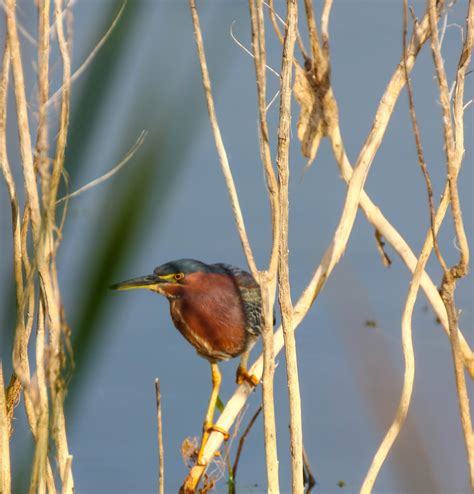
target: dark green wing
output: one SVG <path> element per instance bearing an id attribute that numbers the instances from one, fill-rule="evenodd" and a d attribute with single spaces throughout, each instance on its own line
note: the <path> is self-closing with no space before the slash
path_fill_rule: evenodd
<path id="1" fill-rule="evenodd" d="M 259 285 L 251 274 L 240 268 L 227 264 L 220 263 L 212 265 L 217 271 L 229 274 L 232 278 L 241 296 L 243 310 L 244 310 L 247 322 L 246 330 L 251 334 L 257 336 L 261 334 L 262 320 L 261 294 Z"/>

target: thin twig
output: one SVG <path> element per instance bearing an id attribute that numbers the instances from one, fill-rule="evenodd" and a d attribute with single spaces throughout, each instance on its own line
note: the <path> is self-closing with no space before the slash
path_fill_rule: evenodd
<path id="1" fill-rule="evenodd" d="M 20 212 L 15 183 L 8 159 L 7 150 L 6 130 L 7 112 L 7 103 L 8 87 L 10 67 L 10 50 L 8 44 L 8 40 L 6 40 L 3 57 L 1 78 L 0 85 L 0 165 L 7 187 L 10 199 L 12 222 L 13 252 L 13 258 L 17 308 L 21 306 L 21 302 L 23 298 L 23 277 L 21 253 L 21 229 Z"/>
<path id="2" fill-rule="evenodd" d="M 297 354 L 293 321 L 293 308 L 289 278 L 288 239 L 289 205 L 289 159 L 291 104 L 292 72 L 298 14 L 296 1 L 287 1 L 288 17 L 282 56 L 280 114 L 278 133 L 277 165 L 278 171 L 280 222 L 278 283 L 279 304 L 284 337 L 290 412 L 290 448 L 292 467 L 292 493 L 297 494 L 302 494 L 304 490 L 303 475 L 303 448 L 300 387 L 299 383 Z"/>
<path id="3" fill-rule="evenodd" d="M 467 274 L 469 265 L 469 248 L 463 223 L 457 183 L 457 179 L 464 153 L 464 135 L 463 112 L 464 82 L 466 70 L 469 64 L 474 43 L 474 11 L 473 2 L 469 2 L 466 20 L 466 37 L 462 47 L 456 75 L 456 91 L 454 97 L 454 115 L 451 110 L 448 83 L 441 52 L 436 15 L 436 4 L 433 0 L 429 0 L 428 6 L 430 25 L 432 31 L 431 42 L 432 54 L 438 82 L 443 119 L 444 146 L 447 163 L 447 173 L 452 214 L 457 241 L 459 245 L 459 262 L 448 270 L 445 265 L 441 294 L 446 307 L 449 324 L 451 348 L 454 366 L 456 386 L 461 423 L 463 430 L 468 462 L 471 487 L 474 491 L 474 436 L 471 415 L 460 346 L 460 341 L 458 329 L 458 315 L 454 297 L 456 282 Z"/>
<path id="4" fill-rule="evenodd" d="M 249 0 L 249 6 L 251 23 L 252 43 L 254 56 L 257 88 L 260 129 L 260 152 L 265 174 L 271 211 L 272 233 L 272 244 L 268 269 L 268 274 L 271 281 L 276 276 L 278 261 L 278 244 L 280 223 L 279 214 L 278 198 L 279 190 L 275 172 L 273 166 L 272 162 L 268 127 L 266 115 L 266 61 L 265 28 L 263 13 L 263 4 L 262 0 Z M 273 305 L 271 308 L 270 316 L 273 311 Z"/>
<path id="5" fill-rule="evenodd" d="M 73 456 L 69 455 L 66 460 L 64 468 L 66 469 L 63 473 L 63 481 L 62 494 L 67 494 L 69 491 L 69 481 L 70 477 L 72 474 L 72 464 Z"/>
<path id="6" fill-rule="evenodd" d="M 381 232 L 376 228 L 375 231 L 375 236 L 377 249 L 382 259 L 383 263 L 385 267 L 389 267 L 392 263 L 392 262 L 388 254 L 386 253 L 385 248 L 385 243 L 382 236 Z"/>
<path id="7" fill-rule="evenodd" d="M 435 212 L 434 207 L 432 185 L 430 175 L 425 161 L 423 149 L 421 141 L 421 137 L 417 121 L 415 107 L 413 91 L 410 77 L 409 76 L 406 62 L 407 52 L 406 41 L 407 35 L 408 11 L 407 0 L 404 0 L 403 35 L 403 64 L 409 102 L 409 109 L 413 130 L 417 152 L 418 160 L 421 169 L 425 180 L 428 197 L 428 203 L 433 240 L 434 249 L 440 263 L 443 267 L 443 271 L 446 267 L 446 264 L 441 254 L 436 236 L 434 232 L 435 218 Z"/>
<path id="8" fill-rule="evenodd" d="M 34 494 L 38 492 L 42 494 L 46 493 L 47 464 L 48 454 L 49 430 L 49 406 L 46 377 L 45 348 L 46 344 L 45 337 L 45 317 L 44 298 L 42 297 L 39 304 L 37 319 L 36 358 L 37 364 L 38 404 L 35 408 L 36 421 L 35 424 L 34 436 L 36 441 L 34 458 L 29 493 Z M 25 390 L 30 389 L 26 385 Z"/>
<path id="9" fill-rule="evenodd" d="M 53 232 L 55 228 L 55 217 L 57 193 L 64 166 L 65 152 L 69 119 L 70 97 L 71 63 L 69 50 L 65 35 L 62 14 L 62 0 L 55 0 L 54 5 L 58 43 L 63 66 L 63 87 L 58 130 L 57 134 L 55 156 L 53 162 L 50 185 L 47 198 L 48 209 L 46 209 L 47 229 L 46 245 L 50 252 L 50 274 L 44 290 L 48 293 L 46 301 L 49 320 L 49 344 L 52 357 L 48 363 L 48 375 L 50 383 L 52 402 L 52 434 L 56 447 L 63 492 L 70 493 L 74 492 L 74 484 L 72 472 L 68 471 L 67 464 L 70 458 L 63 407 L 65 391 L 61 375 L 61 336 L 62 330 L 61 309 L 55 264 L 55 254 L 53 238 Z"/>
<path id="10" fill-rule="evenodd" d="M 37 42 L 34 38 L 21 23 L 17 22 L 17 28 L 20 33 L 34 46 L 36 46 Z M 11 14 L 12 10 L 9 6 L 5 0 L 0 0 L 0 5 L 4 10 L 6 14 Z"/>
<path id="11" fill-rule="evenodd" d="M 231 37 L 236 44 L 251 57 L 255 58 L 254 54 L 240 42 L 234 34 L 233 29 L 233 28 L 236 23 L 236 21 L 232 21 L 230 29 L 230 33 Z M 277 71 L 267 64 L 264 66 L 271 72 L 279 79 L 280 79 L 280 75 Z"/>
<path id="12" fill-rule="evenodd" d="M 29 129 L 23 70 L 21 59 L 20 45 L 17 32 L 17 26 L 15 10 L 15 0 L 6 0 L 6 15 L 7 33 L 9 45 L 11 52 L 11 59 L 15 97 L 17 104 L 17 115 L 20 145 L 20 152 L 24 174 L 26 193 L 28 202 L 31 209 L 31 219 L 34 232 L 33 235 L 35 245 L 38 241 L 40 232 L 40 210 L 38 194 L 36 186 L 36 179 L 34 170 L 30 130 Z"/>
<path id="13" fill-rule="evenodd" d="M 314 15 L 312 0 L 304 0 L 304 3 L 306 12 L 306 16 L 308 31 L 310 39 L 312 60 L 315 64 L 319 63 L 320 57 L 320 47 L 318 34 L 317 27 Z"/>
<path id="14" fill-rule="evenodd" d="M 249 433 L 255 422 L 262 410 L 262 405 L 260 405 L 257 410 L 252 417 L 242 435 L 239 440 L 238 448 L 236 454 L 233 465 L 232 469 L 233 477 L 234 482 L 235 482 L 237 470 L 240 459 L 241 453 L 246 439 Z"/>
<path id="15" fill-rule="evenodd" d="M 275 32 L 281 44 L 283 45 L 284 41 L 283 35 L 282 35 L 278 25 L 277 20 L 286 28 L 286 24 L 279 14 L 274 10 L 273 0 L 268 0 L 268 3 L 263 0 L 263 4 L 267 7 L 270 14 L 270 18 Z M 308 60 L 308 56 L 298 29 L 297 30 L 297 41 L 299 49 L 304 61 Z"/>
<path id="16" fill-rule="evenodd" d="M 159 488 L 158 490 L 159 494 L 164 494 L 164 452 L 163 441 L 162 418 L 161 396 L 160 389 L 160 379 L 156 377 L 155 382 L 156 410 L 157 414 L 157 435 L 158 445 L 159 467 L 159 477 L 158 482 Z"/>
<path id="17" fill-rule="evenodd" d="M 276 426 L 274 402 L 274 376 L 275 368 L 273 346 L 273 310 L 275 294 L 278 257 L 279 253 L 278 242 L 280 223 L 278 200 L 279 191 L 271 156 L 269 133 L 266 114 L 266 61 L 265 30 L 263 18 L 263 4 L 261 0 L 249 0 L 249 7 L 251 26 L 252 46 L 254 57 L 258 99 L 260 142 L 260 152 L 267 183 L 272 220 L 272 238 L 271 251 L 268 272 L 261 275 L 258 281 L 261 287 L 264 322 L 262 333 L 264 364 L 262 393 L 264 420 L 264 435 L 268 492 L 276 494 L 279 490 L 277 445 L 276 438 Z"/>
<path id="18" fill-rule="evenodd" d="M 280 30 L 277 20 L 278 19 L 283 25 L 285 24 L 283 20 L 276 12 L 274 8 L 273 1 L 274 0 L 268 0 L 268 3 L 264 2 L 268 9 L 271 21 L 276 35 L 277 35 L 278 39 L 283 46 L 283 44 L 284 40 L 283 35 Z"/>
<path id="19" fill-rule="evenodd" d="M 49 34 L 50 24 L 50 0 L 40 0 L 38 7 L 39 12 L 38 33 L 38 118 L 37 134 L 35 150 L 35 170 L 38 170 L 41 180 L 41 185 L 43 193 L 43 198 L 46 199 L 49 185 L 48 130 L 48 125 L 46 105 L 49 94 L 49 72 L 50 38 Z"/>
<path id="20" fill-rule="evenodd" d="M 127 3 L 127 0 L 123 0 L 123 1 L 117 13 L 114 18 L 112 23 L 108 29 L 93 49 L 80 66 L 71 76 L 70 80 L 70 84 L 73 84 L 82 74 L 87 68 L 96 56 L 99 51 L 103 46 L 108 39 L 118 23 L 121 17 Z M 64 86 L 63 84 L 49 99 L 46 104 L 48 108 L 52 105 L 56 103 L 60 96 L 63 90 Z"/>
<path id="21" fill-rule="evenodd" d="M 75 191 L 63 197 L 57 201 L 57 205 L 61 203 L 79 195 L 87 191 L 109 179 L 124 167 L 128 163 L 138 150 L 148 135 L 148 131 L 142 129 L 142 131 L 134 144 L 128 151 L 122 160 L 111 169 L 103 175 L 86 184 Z"/>
<path id="22" fill-rule="evenodd" d="M 321 17 L 321 26 L 322 46 L 323 56 L 328 60 L 329 54 L 329 19 L 332 6 L 333 0 L 325 0 L 325 1 Z"/>
<path id="23" fill-rule="evenodd" d="M 307 491 L 305 492 L 309 493 L 316 484 L 316 480 L 312 472 L 311 466 L 309 460 L 309 459 L 305 448 L 303 444 L 303 456 L 304 474 L 305 478 L 306 476 L 305 482 L 307 486 Z"/>
<path id="24" fill-rule="evenodd" d="M 9 423 L 7 415 L 5 390 L 2 363 L 0 360 L 0 492 L 3 494 L 10 494 L 11 490 L 10 450 L 9 435 Z"/>
<path id="25" fill-rule="evenodd" d="M 405 375 L 402 393 L 396 416 L 376 454 L 362 486 L 361 493 L 370 493 L 381 466 L 400 431 L 407 415 L 413 389 L 415 370 L 415 362 L 412 339 L 411 320 L 414 306 L 422 274 L 433 246 L 433 242 L 425 242 L 411 283 L 402 320 L 402 338 L 405 361 Z M 410 101 L 410 109 L 420 165 L 424 162 L 419 132 L 417 127 L 412 94 L 410 86 L 408 86 Z M 432 45 L 435 41 L 436 37 L 437 22 L 436 7 L 434 3 L 429 6 L 430 25 L 432 33 Z M 436 216 L 430 199 L 431 225 L 432 238 L 435 242 L 440 222 L 436 224 Z M 426 166 L 422 166 L 429 193 L 430 193 L 431 184 Z M 407 2 L 404 1 L 404 40 L 406 36 L 407 12 Z M 406 67 L 406 44 L 404 43 L 405 76 L 408 85 L 410 83 Z M 457 334 L 457 321 L 452 321 L 449 325 Z M 457 176 L 458 169 L 453 170 L 455 177 Z M 450 312 L 447 304 L 448 320 L 450 317 Z M 458 359 L 461 363 L 460 353 L 458 350 Z M 442 258 L 439 253 L 440 263 Z M 467 447 L 469 446 L 466 436 Z"/>
<path id="26" fill-rule="evenodd" d="M 233 21 L 231 25 L 230 32 L 230 34 L 235 43 L 245 52 L 254 59 L 254 56 L 235 36 L 233 32 L 233 27 L 235 23 L 235 21 Z M 280 94 L 280 93 L 279 89 L 274 95 L 270 101 L 266 106 L 265 109 L 266 114 Z M 265 65 L 266 68 L 277 77 L 280 79 L 280 74 L 271 67 L 269 65 Z"/>
<path id="27" fill-rule="evenodd" d="M 258 277 L 258 272 L 248 238 L 236 189 L 222 137 L 218 124 L 212 93 L 211 84 L 205 54 L 204 47 L 198 14 L 195 0 L 189 0 L 196 42 L 200 64 L 204 89 L 208 110 L 210 120 L 216 144 L 217 151 L 229 194 L 231 199 L 231 203 L 237 227 L 244 252 L 252 275 L 256 278 Z"/>

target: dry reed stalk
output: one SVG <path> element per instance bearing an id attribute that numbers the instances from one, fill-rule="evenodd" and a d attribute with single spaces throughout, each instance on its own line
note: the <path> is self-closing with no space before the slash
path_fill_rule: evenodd
<path id="1" fill-rule="evenodd" d="M 20 218 L 20 212 L 15 183 L 8 160 L 6 136 L 7 102 L 9 75 L 11 60 L 10 44 L 7 36 L 3 56 L 0 90 L 0 161 L 3 175 L 9 192 L 12 218 L 13 262 L 13 269 L 15 281 L 17 312 L 17 327 L 15 333 L 15 347 L 14 354 L 20 363 L 22 379 L 29 382 L 29 368 L 27 356 L 27 341 L 30 331 L 29 325 L 25 326 L 24 315 L 25 291 L 22 268 L 22 246 L 23 242 L 22 225 Z M 9 434 L 13 431 L 12 422 L 14 407 L 18 402 L 21 390 L 21 383 L 17 375 L 12 375 L 6 394 L 6 404 Z M 32 410 L 33 406 L 30 399 L 25 397 L 25 405 L 30 424 L 35 425 L 35 418 Z M 34 314 L 34 298 L 30 298 L 33 286 L 29 285 L 28 289 L 29 309 L 33 309 L 30 314 Z"/>
<path id="2" fill-rule="evenodd" d="M 48 368 L 52 403 L 52 435 L 56 446 L 59 472 L 61 477 L 62 491 L 66 493 L 73 492 L 74 488 L 73 475 L 69 464 L 71 456 L 68 448 L 64 410 L 65 387 L 61 375 L 61 336 L 63 329 L 61 313 L 61 305 L 56 268 L 56 251 L 58 243 L 54 241 L 53 234 L 56 227 L 55 220 L 57 193 L 64 166 L 64 160 L 69 120 L 69 112 L 71 69 L 70 55 L 64 31 L 62 15 L 62 0 L 55 0 L 54 5 L 58 43 L 63 66 L 62 94 L 59 124 L 56 141 L 56 149 L 52 167 L 51 176 L 45 209 L 47 233 L 49 233 L 47 241 L 47 253 L 50 263 L 50 282 L 47 301 L 49 323 L 49 336 L 50 356 Z M 54 300 L 53 305 L 50 300 Z"/>
<path id="3" fill-rule="evenodd" d="M 46 105 L 49 94 L 49 66 L 50 44 L 50 0 L 42 0 L 38 4 L 38 110 L 38 117 L 37 134 L 35 150 L 35 161 L 34 165 L 41 178 L 41 183 L 43 199 L 45 201 L 49 185 L 48 130 L 47 109 Z"/>
<path id="4" fill-rule="evenodd" d="M 24 320 L 22 308 L 24 292 L 22 265 L 22 240 L 20 212 L 15 183 L 8 160 L 6 134 L 7 110 L 7 101 L 9 77 L 11 57 L 8 38 L 6 38 L 2 64 L 2 72 L 0 86 L 0 164 L 9 195 L 12 219 L 13 261 L 13 270 L 15 281 L 15 287 L 17 310 L 17 319 L 18 333 L 22 335 L 28 332 L 24 324 Z M 14 407 L 18 401 L 21 390 L 21 386 L 20 381 L 16 375 L 12 375 L 6 394 L 6 412 L 7 414 L 9 437 L 13 432 L 12 422 Z M 24 402 L 27 407 L 27 414 L 31 418 L 31 400 Z M 17 347 L 23 356 L 26 354 L 26 345 L 22 344 Z M 24 372 L 29 376 L 29 370 L 27 364 L 24 368 Z"/>
<path id="5" fill-rule="evenodd" d="M 249 433 L 259 415 L 263 408 L 261 404 L 257 410 L 252 417 L 240 438 L 234 462 L 232 468 L 233 479 L 235 483 L 235 481 L 239 463 L 244 444 Z"/>
<path id="6" fill-rule="evenodd" d="M 466 276 L 469 266 L 469 248 L 463 222 L 457 184 L 457 180 L 464 153 L 464 83 L 466 71 L 470 61 L 474 42 L 474 9 L 472 0 L 468 4 L 468 9 L 466 19 L 466 31 L 456 74 L 456 90 L 453 104 L 454 112 L 451 108 L 449 88 L 441 52 L 441 44 L 439 39 L 436 12 L 436 2 L 428 0 L 428 9 L 430 25 L 432 31 L 431 42 L 432 53 L 439 89 L 443 120 L 444 149 L 446 154 L 447 170 L 447 178 L 452 216 L 458 245 L 459 255 L 459 262 L 448 270 L 447 264 L 442 264 L 444 272 L 441 290 L 441 295 L 447 311 L 451 346 L 460 415 L 467 455 L 471 488 L 474 490 L 474 437 L 467 390 L 459 338 L 458 325 L 458 311 L 455 304 L 455 291 L 457 280 Z"/>
<path id="7" fill-rule="evenodd" d="M 430 231 L 433 242 L 425 242 L 416 267 L 410 286 L 402 318 L 402 345 L 405 361 L 405 372 L 402 392 L 396 415 L 374 458 L 361 488 L 361 492 L 371 492 L 378 473 L 401 429 L 405 421 L 411 400 L 413 389 L 415 373 L 415 359 L 412 338 L 412 315 L 421 281 L 421 277 L 434 245 L 438 258 L 442 261 L 436 238 L 440 223 L 436 224 L 436 217 L 432 197 L 431 181 L 424 157 L 414 104 L 414 98 L 411 83 L 406 65 L 406 43 L 408 8 L 407 1 L 404 0 L 403 52 L 405 76 L 409 100 L 409 106 L 419 163 L 423 173 L 427 187 L 430 216 Z"/>
<path id="8" fill-rule="evenodd" d="M 278 21 L 284 26 L 286 26 L 285 22 L 276 12 L 274 8 L 273 0 L 268 0 L 268 2 L 263 1 L 263 5 L 267 6 L 271 22 L 275 33 L 282 46 L 284 42 L 284 38 L 279 28 Z M 309 58 L 307 54 L 302 40 L 297 26 L 297 30 L 296 32 L 298 47 L 305 61 Z M 295 64 L 297 63 L 295 59 Z"/>
<path id="9" fill-rule="evenodd" d="M 156 377 L 155 382 L 155 394 L 156 400 L 157 422 L 157 435 L 158 445 L 159 467 L 159 480 L 158 482 L 159 488 L 158 490 L 159 494 L 164 494 L 164 452 L 163 441 L 162 418 L 161 396 L 160 387 L 160 379 Z"/>
<path id="10" fill-rule="evenodd" d="M 278 242 L 280 227 L 280 222 L 278 198 L 279 190 L 272 162 L 268 128 L 266 114 L 267 110 L 266 93 L 266 61 L 265 30 L 263 12 L 263 5 L 261 1 L 249 0 L 249 8 L 251 24 L 252 45 L 255 68 L 258 102 L 258 108 L 260 127 L 260 152 L 265 174 L 269 197 L 272 223 L 272 245 L 268 269 L 266 273 L 260 273 L 259 282 L 262 292 L 262 301 L 264 320 L 262 335 L 264 362 L 264 368 L 262 382 L 262 392 L 264 419 L 264 435 L 267 475 L 267 486 L 269 492 L 279 492 L 278 465 L 278 458 L 276 436 L 276 425 L 274 403 L 274 377 L 275 367 L 273 347 L 273 309 L 274 305 L 279 253 Z"/>
<path id="11" fill-rule="evenodd" d="M 294 59 L 294 51 L 298 14 L 296 1 L 290 0 L 287 4 L 287 16 L 286 29 L 283 47 L 281 76 L 280 103 L 278 135 L 277 163 L 279 182 L 279 196 L 280 222 L 278 285 L 279 300 L 285 347 L 286 363 L 290 413 L 290 446 L 292 469 L 292 494 L 302 494 L 304 490 L 303 473 L 303 446 L 300 390 L 298 372 L 298 364 L 293 322 L 293 309 L 289 277 L 288 241 L 289 195 L 288 189 L 289 181 L 289 156 L 291 113 L 292 71 Z"/>
<path id="12" fill-rule="evenodd" d="M 402 329 L 404 353 L 406 362 L 404 384 L 401 398 L 396 416 L 375 457 L 360 492 L 371 492 L 374 483 L 378 472 L 389 450 L 402 426 L 407 413 L 413 387 L 414 373 L 414 358 L 411 337 L 411 318 L 421 275 L 434 243 L 438 259 L 443 268 L 446 277 L 447 268 L 437 245 L 436 236 L 450 200 L 449 182 L 456 181 L 461 162 L 462 154 L 455 157 L 457 161 L 455 166 L 448 167 L 448 183 L 443 194 L 440 207 L 436 215 L 432 204 L 431 181 L 424 160 L 419 130 L 417 125 L 412 92 L 407 70 L 406 77 L 409 97 L 410 109 L 420 165 L 424 174 L 428 192 L 431 221 L 431 228 L 422 250 L 420 257 L 410 288 L 402 321 Z M 455 351 L 453 343 L 453 357 L 455 361 L 456 379 L 466 445 L 471 474 L 471 484 L 474 488 L 472 472 L 472 426 L 470 421 L 469 406 L 465 384 L 462 357 L 459 345 Z M 429 5 L 430 26 L 432 30 L 432 47 L 435 46 L 435 58 L 439 57 L 437 63 L 441 61 L 440 48 L 437 35 L 437 27 L 436 4 Z M 450 320 L 449 324 L 452 342 L 452 333 L 458 334 L 457 325 L 457 320 Z M 407 4 L 405 0 L 404 7 L 404 37 L 406 34 Z M 446 83 L 445 103 L 444 111 L 450 108 Z M 450 316 L 450 307 L 454 307 L 454 298 L 446 306 L 449 320 Z M 461 373 L 462 384 L 458 378 L 457 373 Z M 458 117 L 462 120 L 462 110 Z M 447 137 L 445 147 L 449 145 Z M 448 150 L 448 164 L 450 158 Z M 447 121 L 445 112 L 445 125 Z"/>
<path id="13" fill-rule="evenodd" d="M 82 63 L 71 75 L 70 80 L 70 86 L 83 74 L 97 54 L 104 45 L 117 25 L 128 1 L 124 0 L 108 29 Z M 47 101 L 46 106 L 48 109 L 59 100 L 64 87 L 62 84 Z M 68 22 L 68 32 L 70 28 L 70 22 Z M 69 4 L 65 9 L 69 11 Z M 58 18 L 62 20 L 63 14 L 62 16 Z M 70 44 L 69 40 L 67 44 Z"/>
<path id="14" fill-rule="evenodd" d="M 18 129 L 20 145 L 20 152 L 23 170 L 28 212 L 31 216 L 31 221 L 33 228 L 33 243 L 36 249 L 40 250 L 40 207 L 34 168 L 30 133 L 29 128 L 23 71 L 21 59 L 20 45 L 17 32 L 15 6 L 15 0 L 8 0 L 6 13 L 7 35 L 11 58 L 14 92 L 16 104 Z M 19 305 L 18 311 L 17 326 L 15 333 L 15 345 L 13 360 L 15 372 L 21 382 L 27 384 L 29 380 L 29 368 L 27 352 L 27 338 L 25 331 L 23 316 L 23 309 L 25 302 L 25 295 L 30 295 L 33 278 L 33 268 L 27 274 L 27 281 L 26 288 L 23 292 L 23 299 Z M 42 262 L 42 271 L 45 276 L 45 281 L 48 282 L 48 276 Z M 41 263 L 41 255 L 38 251 L 37 263 Z M 20 255 L 17 251 L 14 255 Z"/>
<path id="15" fill-rule="evenodd" d="M 267 488 L 269 493 L 279 493 L 278 465 L 278 458 L 276 436 L 276 425 L 274 401 L 274 383 L 275 363 L 273 321 L 273 309 L 275 297 L 276 276 L 264 272 L 259 274 L 258 281 L 261 288 L 264 320 L 262 331 L 263 361 L 263 370 L 261 375 L 262 387 L 263 419 L 264 427 L 264 438 L 267 476 Z"/>
<path id="16" fill-rule="evenodd" d="M 15 375 L 7 392 L 7 405 L 9 417 L 13 417 L 13 409 L 23 387 L 27 417 L 36 445 L 34 464 L 29 492 L 56 492 L 52 471 L 48 456 L 49 416 L 48 385 L 51 391 L 52 407 L 52 436 L 55 441 L 59 471 L 62 482 L 62 490 L 69 493 L 74 491 L 68 451 L 63 408 L 64 387 L 61 381 L 61 307 L 55 262 L 55 254 L 58 242 L 54 240 L 56 194 L 63 167 L 68 118 L 70 67 L 70 62 L 61 21 L 56 23 L 58 41 L 63 61 L 63 98 L 55 158 L 51 173 L 48 155 L 48 132 L 47 103 L 49 95 L 50 0 L 43 0 L 38 3 L 39 25 L 38 61 L 39 115 L 35 159 L 33 160 L 32 142 L 28 118 L 20 43 L 17 31 L 16 0 L 6 0 L 7 41 L 12 69 L 21 159 L 26 197 L 23 219 L 20 226 L 18 206 L 14 204 L 15 190 L 9 187 L 12 202 L 15 276 L 17 295 L 17 320 L 13 360 Z M 31 385 L 28 355 L 28 342 L 33 326 L 33 317 L 35 305 L 35 274 L 39 274 L 40 303 L 37 323 L 35 387 Z M 29 260 L 27 241 L 30 222 L 32 230 L 32 256 Z M 57 0 L 55 6 L 56 19 L 62 15 L 61 2 Z M 8 183 L 8 172 L 6 158 L 2 162 L 3 173 Z M 41 178 L 41 195 L 38 191 L 37 177 Z M 21 264 L 25 267 L 26 279 L 22 279 Z M 47 353 L 49 365 L 45 365 Z M 4 74 L 6 61 L 4 57 Z"/>
<path id="17" fill-rule="evenodd" d="M 237 228 L 250 271 L 255 278 L 258 278 L 258 271 L 253 256 L 246 231 L 239 200 L 222 137 L 218 124 L 212 93 L 212 89 L 206 59 L 199 18 L 195 0 L 189 0 L 195 37 L 200 65 L 205 96 L 211 125 L 221 166 L 231 200 L 231 204 Z"/>
<path id="18" fill-rule="evenodd" d="M 38 403 L 35 407 L 36 423 L 35 439 L 36 443 L 32 474 L 30 485 L 30 494 L 40 493 L 44 494 L 46 489 L 47 466 L 49 431 L 49 407 L 47 385 L 45 363 L 45 313 L 44 300 L 41 300 L 39 306 L 37 320 L 36 351 L 36 373 L 38 392 Z"/>
<path id="19" fill-rule="evenodd" d="M 9 421 L 7 416 L 6 399 L 2 364 L 0 360 L 0 492 L 3 494 L 10 494 L 11 490 L 11 474 L 10 455 L 9 432 Z"/>
<path id="20" fill-rule="evenodd" d="M 72 464 L 73 456 L 69 455 L 66 460 L 64 468 L 66 469 L 62 472 L 62 474 L 63 484 L 61 494 L 67 494 L 70 492 L 71 488 L 71 483 L 70 478 L 72 474 Z"/>

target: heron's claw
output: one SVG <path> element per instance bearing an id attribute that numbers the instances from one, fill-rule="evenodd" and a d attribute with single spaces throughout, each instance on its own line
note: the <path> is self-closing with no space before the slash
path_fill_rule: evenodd
<path id="1" fill-rule="evenodd" d="M 252 387 L 256 387 L 260 382 L 260 380 L 254 375 L 249 373 L 244 367 L 240 366 L 239 366 L 236 373 L 236 382 L 239 386 L 245 382 L 246 382 Z"/>

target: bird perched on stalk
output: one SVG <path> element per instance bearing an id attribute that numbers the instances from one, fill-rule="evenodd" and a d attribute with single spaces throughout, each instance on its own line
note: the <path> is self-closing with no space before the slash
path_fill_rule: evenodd
<path id="1" fill-rule="evenodd" d="M 170 304 L 171 318 L 175 326 L 189 343 L 193 345 L 199 355 L 210 361 L 212 376 L 212 391 L 203 427 L 203 434 L 197 463 L 201 463 L 204 450 L 210 432 L 215 431 L 221 432 L 226 439 L 229 433 L 213 424 L 213 418 L 221 381 L 221 376 L 217 363 L 221 361 L 241 356 L 241 360 L 236 373 L 236 380 L 239 385 L 245 382 L 254 387 L 259 382 L 256 376 L 250 375 L 247 370 L 247 363 L 250 351 L 261 332 L 262 322 L 262 308 L 260 287 L 251 274 L 237 267 L 222 263 L 208 264 L 192 259 L 180 259 L 161 265 L 150 275 L 125 281 L 111 286 L 115 290 L 124 290 L 144 288 L 165 296 Z"/>

